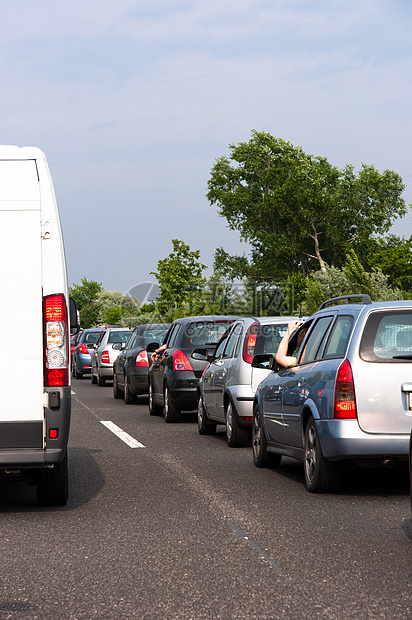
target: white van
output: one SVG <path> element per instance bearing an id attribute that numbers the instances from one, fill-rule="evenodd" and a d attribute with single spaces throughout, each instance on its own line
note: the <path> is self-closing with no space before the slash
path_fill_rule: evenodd
<path id="1" fill-rule="evenodd" d="M 0 475 L 24 480 L 37 486 L 37 501 L 42 505 L 64 505 L 68 498 L 67 447 L 71 414 L 70 359 L 70 319 L 65 256 L 58 210 L 51 178 L 45 156 L 40 149 L 33 147 L 0 146 L 0 288 L 2 299 L 0 306 Z"/>

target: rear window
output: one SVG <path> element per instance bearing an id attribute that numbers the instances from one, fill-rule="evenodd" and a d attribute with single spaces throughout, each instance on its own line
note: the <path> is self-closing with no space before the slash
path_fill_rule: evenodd
<path id="1" fill-rule="evenodd" d="M 108 343 L 123 343 L 127 341 L 129 336 L 130 336 L 130 331 L 128 330 L 126 331 L 112 332 L 109 334 Z"/>
<path id="2" fill-rule="evenodd" d="M 93 343 L 93 344 L 97 343 L 97 342 L 100 337 L 102 332 L 98 331 L 100 332 L 95 332 L 85 333 L 84 336 L 83 342 L 89 343 Z"/>
<path id="3" fill-rule="evenodd" d="M 184 347 L 197 346 L 218 343 L 222 336 L 233 322 L 234 321 L 198 321 L 200 322 L 195 322 L 184 325 L 184 333 L 182 337 L 181 346 Z"/>
<path id="4" fill-rule="evenodd" d="M 371 314 L 366 323 L 362 337 L 360 347 L 360 356 L 363 360 L 371 362 L 388 362 L 395 363 L 399 362 L 412 361 L 412 311 L 387 311 Z"/>
<path id="5" fill-rule="evenodd" d="M 254 354 L 276 354 L 278 347 L 287 330 L 287 323 L 281 323 L 281 324 L 259 325 Z"/>
<path id="6" fill-rule="evenodd" d="M 154 329 L 148 330 L 143 333 L 140 338 L 142 346 L 145 348 L 151 343 L 158 342 L 156 343 L 162 344 L 166 335 L 168 331 L 168 327 L 164 329 Z"/>

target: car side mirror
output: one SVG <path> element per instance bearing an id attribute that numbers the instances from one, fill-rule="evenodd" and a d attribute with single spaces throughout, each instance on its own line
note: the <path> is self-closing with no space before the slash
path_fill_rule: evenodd
<path id="1" fill-rule="evenodd" d="M 257 368 L 269 370 L 275 370 L 278 363 L 276 361 L 275 357 L 271 354 L 258 354 L 253 357 L 251 364 L 252 367 Z"/>
<path id="2" fill-rule="evenodd" d="M 112 349 L 117 350 L 121 350 L 124 343 L 118 342 L 116 342 L 112 344 Z"/>
<path id="3" fill-rule="evenodd" d="M 70 329 L 70 335 L 77 334 L 80 330 L 80 317 L 77 303 L 75 299 L 69 296 L 69 307 Z"/>
<path id="4" fill-rule="evenodd" d="M 154 343 L 150 343 L 146 348 L 147 352 L 151 353 L 158 349 L 160 346 L 158 342 L 152 342 Z"/>
<path id="5" fill-rule="evenodd" d="M 214 354 L 209 352 L 207 349 L 200 348 L 192 351 L 191 356 L 194 359 L 201 361 L 205 361 L 209 362 L 209 363 L 215 359 Z"/>

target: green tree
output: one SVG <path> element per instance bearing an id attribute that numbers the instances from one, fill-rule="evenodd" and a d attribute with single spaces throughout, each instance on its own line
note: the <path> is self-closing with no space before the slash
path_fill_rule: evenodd
<path id="1" fill-rule="evenodd" d="M 156 301 L 159 314 L 166 319 L 172 319 L 177 313 L 181 316 L 192 314 L 195 305 L 194 301 L 198 298 L 203 282 L 202 273 L 207 266 L 199 262 L 200 250 L 192 251 L 189 245 L 178 239 L 172 239 L 173 251 L 165 258 L 158 261 L 157 266 L 157 271 L 150 273 L 156 277 L 160 290 L 160 294 Z"/>
<path id="2" fill-rule="evenodd" d="M 253 131 L 250 141 L 229 146 L 230 156 L 217 159 L 209 179 L 207 196 L 211 204 L 217 205 L 219 214 L 227 219 L 230 228 L 239 231 L 242 239 L 251 244 L 251 258 L 249 273 L 256 277 L 286 279 L 293 273 L 299 272 L 304 276 L 317 269 L 325 270 L 327 264 L 342 267 L 348 250 L 361 248 L 373 234 L 385 234 L 395 219 L 406 214 L 405 202 L 401 197 L 404 186 L 398 174 L 387 170 L 381 173 L 372 166 L 363 164 L 357 175 L 349 164 L 341 171 L 323 158 L 306 154 L 302 149 L 264 132 Z M 239 267 L 244 268 L 244 261 Z"/>
<path id="3" fill-rule="evenodd" d="M 140 303 L 136 297 L 124 293 L 120 291 L 111 291 L 104 289 L 97 294 L 96 299 L 96 304 L 99 308 L 98 317 L 98 322 L 106 324 L 124 324 L 124 320 L 128 317 L 135 316 L 139 313 L 140 307 Z"/>
<path id="4" fill-rule="evenodd" d="M 80 323 L 83 328 L 93 327 L 98 321 L 99 308 L 95 301 L 98 295 L 103 289 L 102 284 L 84 277 L 81 280 L 81 285 L 74 285 L 69 288 L 69 293 L 77 302 L 79 309 L 80 319 Z"/>

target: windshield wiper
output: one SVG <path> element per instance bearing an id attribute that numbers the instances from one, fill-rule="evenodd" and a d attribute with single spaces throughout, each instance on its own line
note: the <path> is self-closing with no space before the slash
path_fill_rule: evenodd
<path id="1" fill-rule="evenodd" d="M 412 360 L 412 354 L 404 354 L 402 355 L 397 355 L 392 357 L 392 359 L 403 359 Z"/>

